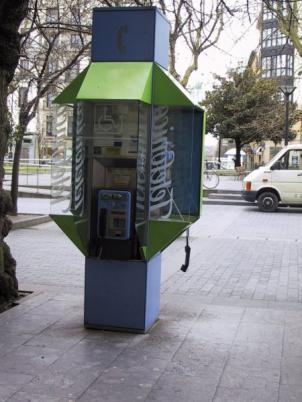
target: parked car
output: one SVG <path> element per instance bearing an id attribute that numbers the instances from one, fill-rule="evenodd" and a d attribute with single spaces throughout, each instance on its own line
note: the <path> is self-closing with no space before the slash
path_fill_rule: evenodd
<path id="1" fill-rule="evenodd" d="M 277 210 L 279 205 L 290 206 L 302 206 L 302 144 L 288 145 L 280 151 L 267 165 L 260 167 L 249 174 L 244 180 L 244 189 L 241 196 L 247 201 L 252 202 L 256 202 L 260 211 L 267 212 L 272 212 Z"/>

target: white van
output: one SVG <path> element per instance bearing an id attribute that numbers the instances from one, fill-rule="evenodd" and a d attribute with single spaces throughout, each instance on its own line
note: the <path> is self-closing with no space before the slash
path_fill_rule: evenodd
<path id="1" fill-rule="evenodd" d="M 276 211 L 279 205 L 294 206 L 302 206 L 302 144 L 285 146 L 268 164 L 253 171 L 244 180 L 244 190 L 242 193 L 243 198 L 247 201 L 253 202 L 257 201 L 259 210 L 265 212 L 271 212 Z"/>

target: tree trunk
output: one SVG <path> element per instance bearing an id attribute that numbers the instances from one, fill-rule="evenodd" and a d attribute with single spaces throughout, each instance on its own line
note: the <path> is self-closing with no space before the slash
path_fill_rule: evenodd
<path id="1" fill-rule="evenodd" d="M 8 245 L 3 241 L 11 229 L 12 223 L 6 215 L 11 207 L 11 201 L 8 191 L 3 190 L 4 168 L 4 157 L 6 152 L 8 136 L 10 132 L 10 125 L 8 117 L 7 103 L 7 76 L 5 72 L 0 69 L 0 303 L 17 297 L 18 285 L 15 272 L 16 267 L 16 263 L 11 254 Z"/>
<path id="2" fill-rule="evenodd" d="M 235 167 L 241 166 L 241 143 L 239 139 L 236 139 L 235 142 L 236 148 L 235 163 Z"/>
<path id="3" fill-rule="evenodd" d="M 24 133 L 19 132 L 18 135 L 15 146 L 15 150 L 14 155 L 12 172 L 11 193 L 12 204 L 12 208 L 11 210 L 13 214 L 17 214 L 18 210 L 17 208 L 18 194 L 19 180 L 19 176 L 20 160 L 22 147 L 23 135 Z"/>
<path id="4" fill-rule="evenodd" d="M 6 216 L 11 207 L 11 200 L 8 192 L 3 190 L 4 168 L 4 157 L 7 150 L 7 146 L 8 136 L 10 132 L 10 124 L 7 106 L 7 100 L 8 86 L 12 79 L 20 56 L 20 37 L 18 31 L 20 25 L 27 13 L 28 0 L 2 0 L 0 3 L 0 101 L 0 302 L 9 300 L 17 296 L 18 288 L 18 283 L 16 277 L 16 263 L 10 252 L 8 245 L 3 241 L 9 232 L 12 224 L 10 220 Z"/>
<path id="5" fill-rule="evenodd" d="M 8 217 L 6 216 L 11 207 L 11 201 L 9 193 L 3 189 L 4 169 L 4 158 L 7 148 L 7 143 L 10 130 L 10 124 L 8 116 L 7 103 L 7 73 L 0 68 L 0 303 L 8 300 L 13 299 L 17 296 L 18 286 L 16 275 L 16 263 L 11 254 L 8 246 L 5 242 L 4 239 L 11 229 L 12 223 Z"/>

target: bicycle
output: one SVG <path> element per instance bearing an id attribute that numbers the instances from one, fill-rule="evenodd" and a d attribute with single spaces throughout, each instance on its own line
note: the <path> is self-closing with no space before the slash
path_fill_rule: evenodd
<path id="1" fill-rule="evenodd" d="M 204 171 L 203 182 L 203 186 L 207 189 L 214 189 L 218 186 L 219 182 L 219 175 L 215 172 L 217 171 L 210 169 L 212 170 L 206 170 Z"/>

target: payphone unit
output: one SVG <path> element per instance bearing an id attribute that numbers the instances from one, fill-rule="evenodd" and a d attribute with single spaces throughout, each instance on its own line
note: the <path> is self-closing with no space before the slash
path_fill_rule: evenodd
<path id="1" fill-rule="evenodd" d="M 127 240 L 130 238 L 131 210 L 131 193 L 128 191 L 106 190 L 99 190 L 98 195 L 98 218 L 97 235 L 99 239 Z"/>

